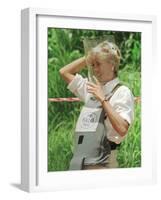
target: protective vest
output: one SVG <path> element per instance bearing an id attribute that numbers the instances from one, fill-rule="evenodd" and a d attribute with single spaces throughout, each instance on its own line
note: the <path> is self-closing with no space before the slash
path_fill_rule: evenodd
<path id="1" fill-rule="evenodd" d="M 101 163 L 106 163 L 111 151 L 110 143 L 109 142 L 106 136 L 106 132 L 108 131 L 105 127 L 104 122 L 105 118 L 105 114 L 101 104 L 95 97 L 91 96 L 82 109 L 77 122 L 75 132 L 74 151 L 72 161 L 71 159 L 69 170 L 82 170 L 84 165 L 93 165 Z M 117 88 L 121 86 L 121 85 L 122 84 L 118 83 L 107 98 L 109 100 L 117 89 Z"/>

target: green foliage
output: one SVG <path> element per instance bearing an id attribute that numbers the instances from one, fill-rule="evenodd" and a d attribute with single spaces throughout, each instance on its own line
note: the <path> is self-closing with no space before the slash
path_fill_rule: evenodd
<path id="1" fill-rule="evenodd" d="M 130 167 L 140 167 L 141 165 L 141 128 L 140 124 L 141 120 L 140 112 L 141 114 L 141 108 L 140 104 L 136 104 L 135 111 L 135 115 L 133 124 L 130 128 L 128 134 L 126 138 L 122 143 L 118 150 L 118 157 L 119 167 L 129 168 Z"/>
<path id="2" fill-rule="evenodd" d="M 117 44 L 121 50 L 122 58 L 120 68 L 119 77 L 123 83 L 129 87 L 133 92 L 134 96 L 140 96 L 140 91 L 141 85 L 140 74 L 141 68 L 140 64 L 141 54 L 141 33 L 127 32 L 101 31 L 94 30 L 68 29 L 49 28 L 48 31 L 48 98 L 65 97 L 71 97 L 75 96 L 67 89 L 67 84 L 62 79 L 59 74 L 60 68 L 78 58 L 84 55 L 83 43 L 82 40 L 86 37 L 95 37 L 109 35 L 113 35 Z M 69 102 L 53 103 L 49 102 L 48 105 L 48 171 L 59 171 L 68 170 L 70 160 L 72 156 L 73 144 L 73 137 L 75 125 L 80 112 L 80 110 L 83 104 L 79 102 L 67 103 Z M 124 142 L 121 145 L 118 155 L 118 159 L 120 167 L 136 167 L 140 166 L 141 160 L 140 127 L 141 129 L 140 114 L 141 107 L 139 103 L 135 109 L 135 120 L 129 131 L 128 135 Z M 83 70 L 81 75 L 86 76 L 87 74 L 87 70 Z"/>

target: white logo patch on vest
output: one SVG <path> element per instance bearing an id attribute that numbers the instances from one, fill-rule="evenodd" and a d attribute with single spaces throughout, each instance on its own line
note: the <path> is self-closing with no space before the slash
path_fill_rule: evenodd
<path id="1" fill-rule="evenodd" d="M 92 132 L 96 131 L 99 121 L 102 109 L 103 108 L 93 108 L 85 107 L 84 105 L 83 109 L 82 109 L 76 125 L 76 132 L 82 132 L 86 131 L 88 132 Z"/>

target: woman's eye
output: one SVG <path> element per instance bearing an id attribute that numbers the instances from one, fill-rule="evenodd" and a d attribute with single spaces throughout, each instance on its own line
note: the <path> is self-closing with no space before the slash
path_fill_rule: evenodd
<path id="1" fill-rule="evenodd" d="M 94 63 L 90 63 L 90 65 L 92 68 L 96 68 L 100 66 L 101 64 L 98 62 Z"/>
<path id="2" fill-rule="evenodd" d="M 99 66 L 100 64 L 101 63 L 97 62 L 96 65 Z"/>

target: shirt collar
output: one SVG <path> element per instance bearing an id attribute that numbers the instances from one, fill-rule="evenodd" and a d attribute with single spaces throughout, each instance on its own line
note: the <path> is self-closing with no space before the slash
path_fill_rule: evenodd
<path id="1" fill-rule="evenodd" d="M 120 82 L 119 79 L 120 78 L 116 78 L 108 82 L 104 85 L 102 87 L 103 90 L 105 95 L 109 95 L 117 84 Z"/>

